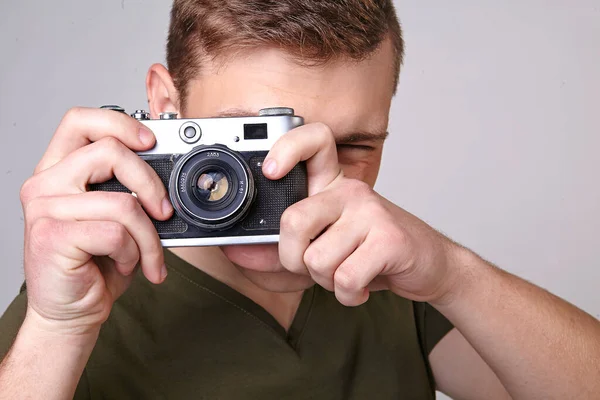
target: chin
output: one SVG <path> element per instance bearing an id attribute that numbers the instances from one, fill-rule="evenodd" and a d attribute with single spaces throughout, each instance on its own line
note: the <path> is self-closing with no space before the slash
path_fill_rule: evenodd
<path id="1" fill-rule="evenodd" d="M 247 279 L 260 288 L 272 292 L 283 293 L 303 291 L 311 287 L 315 284 L 310 276 L 297 275 L 285 270 L 280 263 L 277 244 L 270 245 L 250 245 L 228 246 L 220 248 L 226 256 Z"/>

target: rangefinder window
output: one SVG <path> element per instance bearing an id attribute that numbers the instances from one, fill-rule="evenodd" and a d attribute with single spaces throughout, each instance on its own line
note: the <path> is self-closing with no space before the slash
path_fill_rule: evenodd
<path id="1" fill-rule="evenodd" d="M 268 139 L 268 134 L 267 123 L 261 124 L 244 124 L 244 140 L 253 140 Z"/>

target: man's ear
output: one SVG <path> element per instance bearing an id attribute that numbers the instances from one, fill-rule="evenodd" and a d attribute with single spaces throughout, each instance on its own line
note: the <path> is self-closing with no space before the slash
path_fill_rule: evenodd
<path id="1" fill-rule="evenodd" d="M 155 119 L 159 118 L 160 113 L 169 112 L 174 112 L 180 114 L 179 96 L 169 72 L 162 64 L 154 64 L 149 69 L 146 80 L 146 84 L 149 110 L 151 114 L 151 118 Z"/>

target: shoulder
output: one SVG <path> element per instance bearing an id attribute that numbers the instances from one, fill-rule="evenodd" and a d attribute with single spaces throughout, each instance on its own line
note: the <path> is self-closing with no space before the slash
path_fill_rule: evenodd
<path id="1" fill-rule="evenodd" d="M 423 333 L 425 329 L 424 306 L 399 296 L 389 291 L 381 291 L 371 293 L 368 301 L 357 307 L 347 307 L 338 302 L 334 294 L 316 286 L 314 314 L 316 319 L 324 319 L 341 324 L 346 329 L 360 329 L 363 338 L 368 338 L 371 331 L 376 332 L 377 340 L 387 337 L 386 343 L 395 346 L 409 346 L 417 351 L 423 343 Z M 426 350 L 421 352 L 425 356 Z"/>

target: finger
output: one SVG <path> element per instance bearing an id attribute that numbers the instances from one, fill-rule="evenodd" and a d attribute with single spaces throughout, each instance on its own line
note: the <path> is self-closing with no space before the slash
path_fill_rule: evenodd
<path id="1" fill-rule="evenodd" d="M 314 281 L 327 290 L 334 292 L 334 274 L 337 269 L 358 247 L 364 240 L 368 231 L 366 224 L 367 221 L 347 218 L 342 214 L 341 218 L 331 226 L 320 236 L 310 244 L 304 255 L 304 262 Z"/>
<path id="2" fill-rule="evenodd" d="M 139 249 L 134 240 L 124 226 L 116 222 L 108 221 L 78 221 L 73 223 L 74 228 L 67 227 L 65 230 L 66 234 L 65 243 L 70 243 L 78 250 L 94 256 L 106 256 L 115 261 L 115 268 L 124 276 L 129 276 L 134 269 L 140 257 Z"/>
<path id="3" fill-rule="evenodd" d="M 139 250 L 135 242 L 123 225 L 110 221 L 64 221 L 47 218 L 42 218 L 35 221 L 31 229 L 29 245 L 33 247 L 33 253 L 39 253 L 54 254 L 71 261 L 70 263 L 60 262 L 62 266 L 68 270 L 75 270 L 90 260 L 92 256 L 107 256 L 114 260 L 117 267 L 123 275 L 128 275 L 135 267 L 139 259 Z"/>
<path id="4" fill-rule="evenodd" d="M 145 275 L 151 282 L 158 283 L 163 280 L 164 255 L 158 234 L 153 224 L 136 199 L 132 195 L 124 193 L 92 192 L 75 195 L 48 197 L 40 197 L 31 201 L 25 210 L 26 222 L 35 221 L 41 218 L 50 218 L 59 220 L 80 221 L 110 221 L 119 223 L 124 226 L 129 234 L 134 240 L 140 252 L 140 264 Z"/>
<path id="5" fill-rule="evenodd" d="M 131 149 L 138 151 L 146 150 L 152 148 L 155 143 L 155 136 L 145 125 L 123 113 L 110 110 L 87 108 L 73 108 L 66 113 L 49 145 L 47 150 L 34 172 L 38 173 L 47 169 L 59 162 L 69 154 L 78 149 L 106 137 L 114 137 Z"/>
<path id="6" fill-rule="evenodd" d="M 288 173 L 301 161 L 307 161 L 307 168 L 309 187 L 309 196 L 321 191 L 342 174 L 338 161 L 336 143 L 331 129 L 322 123 L 315 123 L 302 126 L 288 132 L 277 141 L 268 153 L 263 165 L 263 173 L 270 179 L 280 179 Z"/>
<path id="7" fill-rule="evenodd" d="M 336 298 L 343 304 L 347 306 L 357 306 L 366 302 L 369 297 L 368 285 L 386 269 L 386 261 L 384 257 L 385 252 L 379 246 L 373 235 L 368 234 L 366 239 L 351 256 L 345 260 L 334 273 L 334 285 Z"/>
<path id="8" fill-rule="evenodd" d="M 125 291 L 131 281 L 132 275 L 139 259 L 139 249 L 134 240 L 123 226 L 115 222 L 99 221 L 83 221 L 79 222 L 61 221 L 75 225 L 65 227 L 64 231 L 68 233 L 64 244 L 70 243 L 86 254 L 97 256 L 106 256 L 114 261 L 114 265 L 107 265 L 101 262 L 97 264 L 103 276 L 105 285 L 109 290 L 114 301 Z"/>
<path id="9" fill-rule="evenodd" d="M 138 156 L 115 138 L 105 138 L 97 142 L 80 149 L 68 155 L 64 160 L 34 177 L 35 192 L 44 196 L 52 196 L 81 193 L 86 192 L 88 183 L 95 183 L 104 182 L 115 176 L 122 184 L 135 193 L 145 210 L 156 219 L 162 220 L 167 219 L 171 216 L 173 210 L 163 183 L 154 170 Z"/>
<path id="10" fill-rule="evenodd" d="M 134 269 L 127 274 L 121 273 L 117 267 L 111 261 L 108 257 L 95 257 L 95 261 L 103 276 L 105 282 L 105 286 L 107 287 L 111 294 L 113 301 L 115 300 L 123 294 L 129 286 L 133 278 Z"/>
<path id="11" fill-rule="evenodd" d="M 340 200 L 340 191 L 326 191 L 305 199 L 289 207 L 283 214 L 281 218 L 280 228 L 279 253 L 281 264 L 289 271 L 296 274 L 306 275 L 310 274 L 304 262 L 304 254 L 311 242 L 316 238 L 329 226 L 335 223 L 342 214 L 344 203 Z"/>

